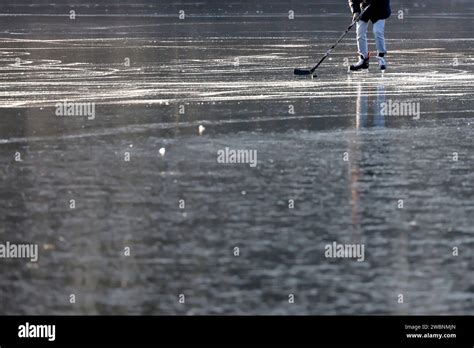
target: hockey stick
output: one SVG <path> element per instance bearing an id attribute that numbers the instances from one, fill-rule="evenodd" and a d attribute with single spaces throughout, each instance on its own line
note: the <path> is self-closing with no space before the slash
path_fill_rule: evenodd
<path id="1" fill-rule="evenodd" d="M 337 41 L 326 53 L 314 67 L 310 69 L 297 69 L 299 68 L 294 69 L 294 74 L 297 75 L 311 75 L 312 78 L 313 76 L 315 71 L 323 62 L 338 45 L 351 30 L 354 26 L 364 14 L 370 7 L 370 5 L 369 4 L 362 12 L 348 27 L 345 31 L 340 37 Z"/>

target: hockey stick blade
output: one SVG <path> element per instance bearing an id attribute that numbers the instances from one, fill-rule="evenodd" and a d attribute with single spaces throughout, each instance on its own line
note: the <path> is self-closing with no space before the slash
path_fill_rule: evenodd
<path id="1" fill-rule="evenodd" d="M 300 69 L 296 68 L 295 70 L 294 68 L 294 74 L 297 75 L 312 75 L 312 73 L 310 69 Z"/>

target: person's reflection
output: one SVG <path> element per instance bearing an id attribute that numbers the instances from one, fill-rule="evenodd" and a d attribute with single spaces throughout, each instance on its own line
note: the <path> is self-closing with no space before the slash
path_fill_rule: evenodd
<path id="1" fill-rule="evenodd" d="M 377 84 L 357 82 L 354 86 L 357 97 L 355 112 L 356 120 L 356 132 L 352 133 L 349 145 L 350 160 L 348 168 L 349 174 L 349 187 L 351 202 L 352 239 L 357 243 L 365 243 L 368 249 L 374 250 L 375 246 L 371 241 L 371 237 L 379 232 L 374 232 L 374 226 L 385 228 L 376 224 L 372 221 L 386 218 L 383 211 L 374 209 L 378 202 L 374 202 L 379 192 L 385 192 L 390 182 L 390 178 L 384 178 L 384 173 L 387 165 L 383 159 L 389 157 L 390 151 L 390 141 L 385 132 L 370 132 L 366 128 L 385 127 L 387 120 L 383 112 L 386 101 L 386 90 L 384 82 L 379 80 Z M 397 271 L 390 273 L 396 285 L 392 288 L 387 288 L 384 305 L 389 311 L 399 315 L 406 315 L 409 310 L 407 306 L 398 304 L 399 294 L 407 294 L 409 281 L 408 276 L 413 269 L 408 259 L 409 233 L 406 229 L 401 228 L 396 236 L 388 239 L 386 251 L 381 246 L 376 248 L 379 254 L 394 255 L 395 264 L 392 268 Z M 385 279 L 377 276 L 370 278 L 370 282 L 376 287 L 384 285 Z M 370 267 L 378 267 L 378 273 L 386 271 L 374 260 Z M 383 191 L 379 191 L 381 187 L 379 186 L 383 179 Z M 383 142 L 384 146 L 380 146 Z"/>
<path id="2" fill-rule="evenodd" d="M 364 127 L 385 127 L 385 116 L 382 112 L 382 106 L 386 101 L 386 92 L 384 83 L 379 83 L 375 86 L 368 85 L 358 82 L 357 85 L 356 120 L 357 129 Z"/>
<path id="3" fill-rule="evenodd" d="M 385 127 L 385 117 L 382 111 L 382 106 L 386 99 L 385 83 L 379 82 L 376 86 L 358 81 L 355 86 L 357 97 L 355 114 L 356 118 L 356 129 L 375 127 Z M 355 139 L 349 142 L 349 152 L 351 156 L 349 171 L 351 199 L 351 217 L 353 229 L 356 233 L 356 235 L 360 235 L 361 229 L 361 215 L 363 211 L 360 205 L 360 193 L 358 188 L 360 181 L 376 177 L 377 173 L 373 172 L 370 166 L 365 165 L 363 160 L 365 151 L 363 138 L 363 133 L 357 132 L 354 135 Z M 385 151 L 381 148 L 380 151 Z"/>

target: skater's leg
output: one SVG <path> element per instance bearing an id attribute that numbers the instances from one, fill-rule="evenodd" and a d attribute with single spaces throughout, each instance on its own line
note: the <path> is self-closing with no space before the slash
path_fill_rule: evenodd
<path id="1" fill-rule="evenodd" d="M 364 58 L 368 58 L 369 54 L 367 37 L 368 23 L 361 20 L 360 19 L 357 23 L 357 42 L 359 55 L 365 56 L 364 57 Z"/>
<path id="2" fill-rule="evenodd" d="M 373 30 L 376 44 L 377 50 L 380 53 L 386 53 L 386 48 L 384 32 L 385 30 L 385 20 L 379 20 L 373 24 Z"/>
<path id="3" fill-rule="evenodd" d="M 373 30 L 376 43 L 377 51 L 378 51 L 377 58 L 379 65 L 380 69 L 383 71 L 387 70 L 386 69 L 386 65 L 385 56 L 387 51 L 386 50 L 385 38 L 384 34 L 385 28 L 385 20 L 379 20 L 373 24 Z"/>
<path id="4" fill-rule="evenodd" d="M 369 56 L 367 36 L 368 23 L 361 20 L 357 21 L 357 41 L 359 56 L 359 61 L 349 67 L 349 71 L 358 71 L 364 69 L 369 69 Z"/>

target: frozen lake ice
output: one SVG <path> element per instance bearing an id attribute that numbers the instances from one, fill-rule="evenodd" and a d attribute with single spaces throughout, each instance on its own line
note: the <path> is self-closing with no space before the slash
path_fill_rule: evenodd
<path id="1" fill-rule="evenodd" d="M 347 63 L 356 59 L 355 33 L 351 33 L 323 65 L 315 79 L 293 77 L 293 68 L 313 66 L 351 21 L 345 0 L 301 1 L 290 6 L 287 1 L 234 2 L 230 1 L 158 3 L 149 0 L 123 5 L 107 0 L 99 3 L 83 2 L 76 6 L 22 1 L 0 6 L 0 242 L 38 243 L 40 250 L 38 263 L 0 258 L 0 314 L 474 314 L 474 192 L 473 125 L 474 39 L 472 33 L 474 6 L 470 0 L 446 0 L 392 1 L 393 15 L 387 24 L 388 70 L 383 77 L 373 63 L 368 73 L 347 75 Z M 325 258 L 325 246 L 334 242 L 364 244 L 365 262 Z M 224 148 L 253 150 L 258 154 L 258 166 L 218 163 L 216 154 Z M 56 116 L 57 103 L 94 103 L 95 118 Z M 179 294 L 187 296 L 185 305 L 178 302 Z M 288 303 L 288 294 L 295 294 L 295 303 Z M 77 297 L 75 305 L 69 302 L 71 293 Z"/>

